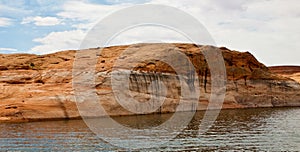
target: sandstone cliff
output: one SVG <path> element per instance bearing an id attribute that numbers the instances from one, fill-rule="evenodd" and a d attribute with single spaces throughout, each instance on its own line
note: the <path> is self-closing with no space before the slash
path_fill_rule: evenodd
<path id="1" fill-rule="evenodd" d="M 270 71 L 279 75 L 286 77 L 288 77 L 299 82 L 300 84 L 300 66 L 271 66 L 273 67 L 269 67 Z"/>
<path id="2" fill-rule="evenodd" d="M 72 86 L 72 68 L 76 51 L 71 50 L 44 55 L 20 54 L 0 54 L 0 121 L 25 121 L 51 119 L 72 118 L 80 118 L 75 102 L 74 92 Z M 174 112 L 179 100 L 183 93 L 180 89 L 180 83 L 173 68 L 165 63 L 158 60 L 154 60 L 148 59 L 152 52 L 152 56 L 159 55 L 153 51 L 159 49 L 161 44 L 140 44 L 133 46 L 137 49 L 149 51 L 151 53 L 146 55 L 140 54 L 122 54 L 122 52 L 130 46 L 115 46 L 104 48 L 100 54 L 101 48 L 89 49 L 93 51 L 100 51 L 97 55 L 96 76 L 95 87 L 101 100 L 101 103 L 109 115 L 129 115 L 133 114 L 120 106 L 116 101 L 111 86 L 111 73 L 116 59 L 139 59 L 144 61 L 134 67 L 130 75 L 130 92 L 133 97 L 141 102 L 147 101 L 154 91 L 149 88 L 150 83 L 154 80 L 161 80 L 167 89 L 165 102 L 156 112 L 164 113 L 169 112 Z M 292 79 L 272 73 L 267 67 L 255 59 L 253 55 L 248 52 L 244 52 L 232 51 L 223 47 L 218 49 L 222 51 L 226 67 L 227 75 L 226 95 L 223 108 L 241 108 L 264 107 L 300 106 L 300 84 Z M 186 111 L 195 109 L 200 110 L 205 110 L 208 104 L 208 100 L 210 96 L 211 78 L 208 66 L 200 48 L 193 44 L 173 44 L 190 59 L 194 66 L 198 77 L 199 77 L 200 97 L 199 103 L 197 107 L 186 107 Z M 131 63 L 122 63 L 117 69 L 130 70 L 125 68 Z M 177 59 L 173 60 L 180 64 Z"/>

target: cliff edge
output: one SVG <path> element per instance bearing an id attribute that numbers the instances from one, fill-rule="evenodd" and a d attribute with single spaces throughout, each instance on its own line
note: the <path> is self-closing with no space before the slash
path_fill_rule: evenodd
<path id="1" fill-rule="evenodd" d="M 270 71 L 276 74 L 286 77 L 288 77 L 300 83 L 300 66 L 271 66 L 273 67 L 269 67 Z"/>
<path id="2" fill-rule="evenodd" d="M 63 119 L 80 118 L 75 101 L 74 92 L 72 86 L 72 71 L 76 50 L 70 50 L 46 55 L 20 54 L 0 54 L 0 121 L 27 121 L 53 119 Z M 164 44 L 140 44 L 132 46 L 131 45 L 89 49 L 96 52 L 98 60 L 95 69 L 95 86 L 97 93 L 101 99 L 101 103 L 109 115 L 116 116 L 133 114 L 120 106 L 114 97 L 111 85 L 111 73 L 116 60 L 135 59 L 144 60 L 132 69 L 129 79 L 130 92 L 132 96 L 142 102 L 147 101 L 151 92 L 148 87 L 152 81 L 158 79 L 162 81 L 167 89 L 165 101 L 161 107 L 155 112 L 162 113 L 174 112 L 182 94 L 180 90 L 180 83 L 173 68 L 167 64 L 158 60 L 153 60 L 149 59 L 149 55 L 169 55 L 167 49 L 160 46 Z M 226 94 L 223 109 L 234 108 L 276 107 L 293 106 L 300 106 L 300 84 L 296 81 L 283 75 L 278 75 L 257 60 L 251 53 L 234 51 L 223 47 L 215 49 L 220 50 L 224 58 L 227 75 Z M 198 46 L 193 44 L 181 44 L 175 43 L 174 45 L 183 53 L 186 55 L 194 66 L 199 79 L 200 97 L 198 107 L 186 107 L 186 111 L 195 109 L 200 110 L 206 110 L 211 89 L 211 78 L 208 66 L 206 60 L 201 51 L 202 46 Z M 136 53 L 131 53 L 125 54 L 122 52 L 130 47 L 148 52 L 147 55 Z M 129 62 L 125 62 L 117 69 L 130 70 L 127 69 Z M 158 50 L 163 48 L 167 54 L 158 54 L 153 50 Z M 173 60 L 178 63 L 178 58 Z M 89 56 L 85 57 L 88 61 Z"/>

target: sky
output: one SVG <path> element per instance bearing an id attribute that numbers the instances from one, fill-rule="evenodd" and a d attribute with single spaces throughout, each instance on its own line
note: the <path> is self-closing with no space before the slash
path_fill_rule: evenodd
<path id="1" fill-rule="evenodd" d="M 64 50 L 79 49 L 81 42 L 91 28 L 102 19 L 112 13 L 124 8 L 140 4 L 160 4 L 175 7 L 191 15 L 204 25 L 215 41 L 217 46 L 224 46 L 230 49 L 242 51 L 248 51 L 254 55 L 259 61 L 269 66 L 276 65 L 300 65 L 300 0 L 294 0 L 198 0 L 123 0 L 29 0 L 0 0 L 0 53 L 23 53 L 46 54 Z M 114 44 L 125 44 L 138 43 L 141 34 L 146 35 L 156 34 L 155 38 L 165 40 L 165 42 L 186 42 L 173 32 L 173 33 L 164 29 L 146 27 L 142 29 L 137 28 L 122 35 L 116 38 Z"/>

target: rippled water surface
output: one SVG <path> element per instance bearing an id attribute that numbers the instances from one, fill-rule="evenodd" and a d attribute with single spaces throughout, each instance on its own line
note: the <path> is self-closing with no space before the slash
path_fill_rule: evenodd
<path id="1" fill-rule="evenodd" d="M 156 148 L 144 149 L 140 151 L 190 151 L 213 150 L 253 150 L 276 151 L 296 151 L 300 150 L 300 108 L 279 108 L 277 109 L 250 109 L 222 110 L 215 124 L 205 134 L 198 136 L 198 126 L 203 117 L 203 112 L 197 112 L 193 119 L 186 129 L 179 134 L 176 138 L 167 143 Z M 67 151 L 71 150 L 78 151 L 127 151 L 111 145 L 98 138 L 85 124 L 82 120 L 69 120 L 67 121 L 54 121 L 42 122 L 20 123 L 4 123 L 0 124 L 0 150 L 24 151 L 28 150 L 47 151 Z M 116 121 L 130 127 L 139 128 L 145 128 L 158 125 L 168 119 L 172 114 L 164 115 L 150 115 L 123 117 L 115 118 Z"/>

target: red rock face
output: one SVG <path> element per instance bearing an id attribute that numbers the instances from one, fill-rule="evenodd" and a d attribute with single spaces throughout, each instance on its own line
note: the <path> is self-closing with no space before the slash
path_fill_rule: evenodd
<path id="1" fill-rule="evenodd" d="M 300 83 L 300 66 L 272 66 L 274 67 L 269 67 L 270 71 L 277 74 L 282 76 L 291 78 L 291 79 L 295 80 Z"/>
<path id="2" fill-rule="evenodd" d="M 50 119 L 80 118 L 75 101 L 72 85 L 72 70 L 76 51 L 64 51 L 46 55 L 16 54 L 4 55 L 0 55 L 0 121 L 26 121 Z M 222 108 L 274 107 L 281 106 L 300 106 L 300 84 L 289 78 L 273 73 L 274 69 L 268 68 L 257 60 L 253 55 L 248 52 L 244 52 L 232 51 L 224 47 L 219 48 L 223 55 L 227 73 L 226 97 Z M 162 80 L 168 90 L 166 96 L 166 100 L 158 112 L 163 113 L 174 112 L 182 94 L 179 83 L 176 79 L 176 75 L 174 69 L 166 63 L 156 60 L 149 60 L 149 56 L 162 56 L 171 54 L 155 54 L 155 49 L 159 49 L 161 44 L 142 44 L 134 46 L 139 50 L 143 50 L 151 54 L 144 54 L 140 53 L 134 54 L 122 54 L 123 51 L 132 46 L 115 46 L 102 49 L 92 49 L 90 50 L 99 51 L 96 69 L 96 77 L 95 86 L 97 93 L 101 99 L 101 103 L 109 115 L 131 115 L 133 114 L 120 106 L 115 99 L 112 91 L 110 74 L 117 59 L 121 60 L 129 57 L 134 60 L 138 58 L 144 61 L 139 63 L 133 68 L 133 72 L 130 77 L 130 90 L 132 95 L 141 102 L 146 102 L 149 98 L 151 91 L 147 90 L 149 85 L 154 79 L 158 79 Z M 200 110 L 205 110 L 208 104 L 208 100 L 210 96 L 211 81 L 209 68 L 204 57 L 201 52 L 201 48 L 193 44 L 173 44 L 183 53 L 187 56 L 194 66 L 199 79 L 200 94 L 200 98 L 198 106 L 193 108 Z M 129 62 L 125 62 L 116 69 L 128 70 Z M 191 108 L 185 108 L 187 112 Z M 180 63 L 180 60 L 173 59 Z"/>
<path id="3" fill-rule="evenodd" d="M 277 74 L 289 74 L 300 73 L 300 66 L 271 66 L 273 67 L 269 67 L 270 71 Z"/>

